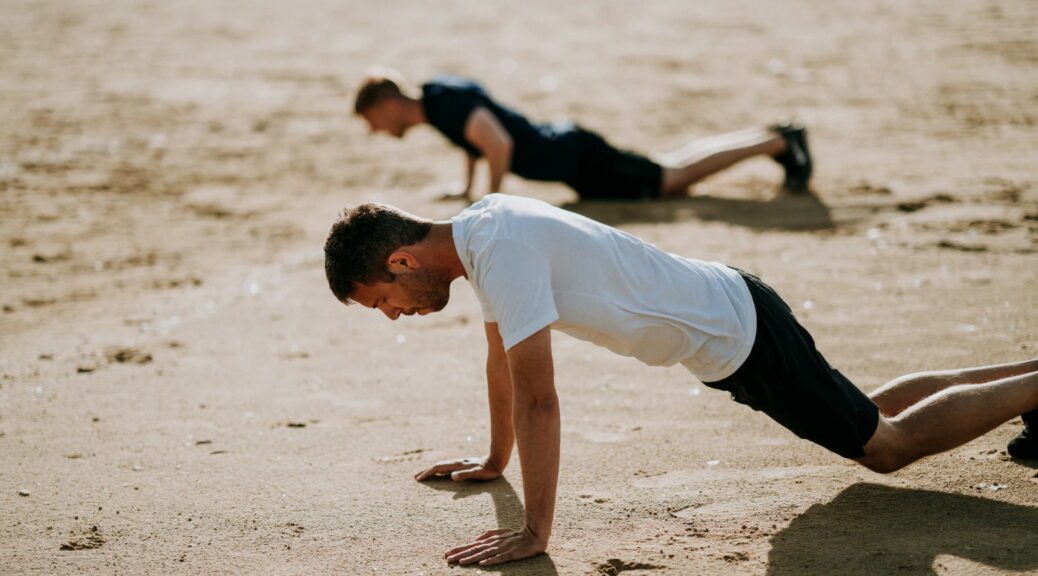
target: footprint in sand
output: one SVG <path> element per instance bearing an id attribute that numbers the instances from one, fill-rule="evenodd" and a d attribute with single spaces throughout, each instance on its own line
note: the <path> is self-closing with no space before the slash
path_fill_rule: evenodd
<path id="1" fill-rule="evenodd" d="M 98 548 L 104 544 L 105 540 L 100 533 L 97 526 L 92 526 L 89 530 L 85 530 L 78 533 L 74 532 L 68 541 L 64 543 L 60 546 L 60 550 L 67 551 L 84 550 Z"/>
<path id="2" fill-rule="evenodd" d="M 615 576 L 625 571 L 657 570 L 665 568 L 665 566 L 639 562 L 626 562 L 622 560 L 614 558 L 596 566 L 594 574 L 601 576 Z"/>
<path id="3" fill-rule="evenodd" d="M 937 194 L 927 198 L 915 201 L 907 201 L 896 204 L 896 208 L 900 211 L 905 212 L 914 212 L 930 206 L 932 204 L 944 204 L 958 202 L 955 198 L 947 194 Z"/>
<path id="4" fill-rule="evenodd" d="M 132 347 L 112 347 L 105 350 L 104 355 L 107 361 L 111 363 L 145 364 L 150 363 L 153 359 L 151 354 L 138 348 Z"/>

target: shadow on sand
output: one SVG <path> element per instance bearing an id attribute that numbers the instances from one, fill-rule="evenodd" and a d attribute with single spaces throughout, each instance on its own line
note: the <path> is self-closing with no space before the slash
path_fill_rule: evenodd
<path id="1" fill-rule="evenodd" d="M 504 477 L 486 483 L 456 482 L 446 478 L 442 479 L 437 478 L 426 481 L 423 484 L 436 490 L 453 493 L 454 500 L 489 494 L 495 511 L 496 519 L 496 526 L 487 526 L 487 530 L 499 527 L 517 528 L 522 526 L 524 521 L 524 511 L 521 501 L 511 484 Z M 558 572 L 550 556 L 543 554 L 542 555 L 524 560 L 486 568 L 470 567 L 482 572 L 498 573 L 504 576 L 558 576 Z M 480 534 L 473 534 L 473 539 Z"/>
<path id="2" fill-rule="evenodd" d="M 1038 509 L 991 500 L 987 498 L 861 483 L 849 487 L 831 502 L 813 506 L 772 538 L 767 572 L 769 576 L 807 576 L 901 574 L 937 574 L 932 565 L 937 555 L 951 555 L 1000 570 L 1033 573 L 1038 570 Z"/>
<path id="3" fill-rule="evenodd" d="M 634 223 L 665 223 L 697 220 L 706 221 L 722 221 L 741 226 L 762 230 L 771 229 L 802 231 L 830 230 L 837 227 L 829 208 L 813 195 L 780 194 L 772 200 L 765 201 L 701 196 L 687 197 L 657 201 L 632 202 L 616 201 L 586 201 L 564 204 L 563 208 L 613 226 Z"/>

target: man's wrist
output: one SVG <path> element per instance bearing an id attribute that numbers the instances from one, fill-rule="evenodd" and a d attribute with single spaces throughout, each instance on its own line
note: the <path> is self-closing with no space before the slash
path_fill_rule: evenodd
<path id="1" fill-rule="evenodd" d="M 523 529 L 523 533 L 533 542 L 539 544 L 542 549 L 546 549 L 550 535 L 550 526 L 542 528 L 537 528 L 531 527 L 531 523 L 527 522 Z"/>
<path id="2" fill-rule="evenodd" d="M 490 453 L 485 459 L 485 466 L 493 469 L 502 474 L 507 465 L 509 460 L 509 456 L 495 453 L 492 449 Z"/>

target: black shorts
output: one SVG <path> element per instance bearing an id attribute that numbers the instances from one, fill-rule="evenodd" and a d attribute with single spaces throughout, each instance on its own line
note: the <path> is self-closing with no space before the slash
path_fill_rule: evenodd
<path id="1" fill-rule="evenodd" d="M 853 459 L 864 456 L 864 446 L 876 430 L 879 414 L 877 406 L 836 369 L 832 368 L 815 346 L 812 337 L 796 320 L 789 307 L 776 292 L 755 276 L 740 271 L 752 295 L 757 317 L 757 333 L 750 355 L 734 374 L 722 380 L 704 385 L 730 392 L 734 400 L 765 413 L 798 436 L 816 443 L 842 456 Z"/>
<path id="2" fill-rule="evenodd" d="M 597 133 L 578 127 L 577 153 L 578 161 L 576 173 L 572 179 L 566 182 L 572 188 L 584 199 L 593 200 L 635 200 L 655 198 L 659 196 L 662 182 L 662 166 L 640 154 L 615 148 Z"/>

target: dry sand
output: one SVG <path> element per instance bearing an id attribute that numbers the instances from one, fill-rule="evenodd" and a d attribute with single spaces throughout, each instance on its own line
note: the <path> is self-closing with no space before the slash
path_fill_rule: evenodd
<path id="1" fill-rule="evenodd" d="M 792 303 L 831 361 L 867 391 L 904 372 L 1033 358 L 1038 346 L 1038 176 L 1034 146 L 1038 140 L 1038 4 L 1030 0 L 888 2 L 522 2 L 338 2 L 6 0 L 0 4 L 0 306 L 0 574 L 460 574 L 440 559 L 445 549 L 521 517 L 519 463 L 490 485 L 416 484 L 411 475 L 438 459 L 482 454 L 488 444 L 479 306 L 462 282 L 444 313 L 392 323 L 376 313 L 337 305 L 324 284 L 321 249 L 325 232 L 341 205 L 382 200 L 431 217 L 449 217 L 462 205 L 431 202 L 421 190 L 461 179 L 462 158 L 429 129 L 400 142 L 366 136 L 365 126 L 347 114 L 353 82 L 370 63 L 392 64 L 417 79 L 443 70 L 478 77 L 499 97 L 540 119 L 575 118 L 622 145 L 660 153 L 696 138 L 796 114 L 809 125 L 817 163 L 814 198 L 777 197 L 778 167 L 768 160 L 752 161 L 698 186 L 696 198 L 663 204 L 575 205 L 567 189 L 509 179 L 506 190 L 569 206 L 683 254 L 722 261 L 759 273 Z M 1004 443 L 1022 428 L 1018 419 L 961 448 L 888 476 L 876 475 L 803 441 L 677 369 L 652 369 L 556 334 L 557 383 L 563 408 L 563 452 L 557 518 L 549 555 L 492 570 L 507 575 L 1038 574 L 1038 468 L 1007 459 Z"/>

